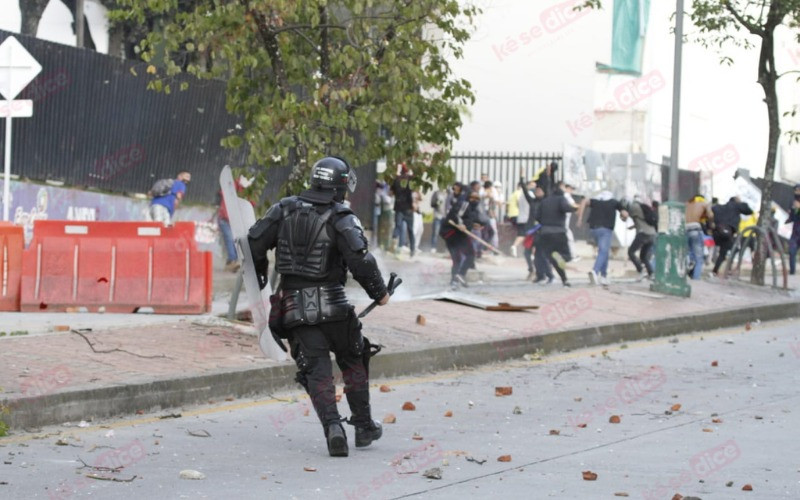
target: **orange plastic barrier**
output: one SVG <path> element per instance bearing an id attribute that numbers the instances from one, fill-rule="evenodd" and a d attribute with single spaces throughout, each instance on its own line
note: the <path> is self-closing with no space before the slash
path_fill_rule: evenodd
<path id="1" fill-rule="evenodd" d="M 24 238 L 23 227 L 0 221 L 0 311 L 20 311 L 20 285 L 22 266 L 22 258 L 24 247 Z"/>
<path id="2" fill-rule="evenodd" d="M 21 298 L 21 311 L 66 311 L 84 308 L 89 311 L 135 312 L 141 308 L 152 308 L 154 313 L 175 314 L 198 314 L 210 311 L 212 287 L 211 253 L 198 251 L 194 238 L 194 222 L 179 222 L 170 228 L 154 222 L 86 222 L 41 220 L 34 223 L 33 241 L 23 255 Z"/>

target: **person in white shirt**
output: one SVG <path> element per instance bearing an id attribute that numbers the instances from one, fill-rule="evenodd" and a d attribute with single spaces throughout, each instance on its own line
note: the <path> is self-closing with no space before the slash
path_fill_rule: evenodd
<path id="1" fill-rule="evenodd" d="M 574 234 L 570 227 L 572 213 L 567 213 L 565 222 L 567 233 L 568 243 L 573 263 L 581 259 L 576 252 Z M 570 204 L 577 209 L 578 207 L 572 195 L 574 187 L 563 182 L 559 182 L 559 188 L 564 192 L 564 196 Z"/>

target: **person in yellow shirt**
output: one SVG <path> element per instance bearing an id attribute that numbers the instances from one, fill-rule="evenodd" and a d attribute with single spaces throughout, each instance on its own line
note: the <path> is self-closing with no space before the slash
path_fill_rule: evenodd
<path id="1" fill-rule="evenodd" d="M 507 204 L 507 210 L 506 214 L 510 222 L 516 231 L 518 227 L 519 207 L 519 201 L 522 191 L 520 187 L 517 188 L 509 197 Z M 515 257 L 517 256 L 516 246 L 522 241 L 523 237 L 517 236 L 511 246 L 511 255 Z"/>

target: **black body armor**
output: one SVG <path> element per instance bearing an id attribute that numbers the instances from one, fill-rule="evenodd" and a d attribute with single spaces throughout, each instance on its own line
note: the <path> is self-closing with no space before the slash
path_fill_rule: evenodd
<path id="1" fill-rule="evenodd" d="M 320 215 L 313 204 L 294 198 L 281 203 L 282 211 L 282 218 L 276 251 L 276 267 L 279 274 L 286 276 L 298 276 L 316 280 L 326 278 L 329 272 L 329 266 L 331 262 L 331 253 L 334 248 L 334 243 L 329 232 L 328 222 L 333 212 L 333 206 Z"/>

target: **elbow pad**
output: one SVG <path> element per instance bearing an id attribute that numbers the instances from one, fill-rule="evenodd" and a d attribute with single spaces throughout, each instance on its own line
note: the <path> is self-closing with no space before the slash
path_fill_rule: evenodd
<path id="1" fill-rule="evenodd" d="M 366 253 L 358 264 L 358 269 L 353 269 L 354 276 L 372 300 L 380 300 L 387 292 L 387 288 L 381 275 L 374 257 L 371 253 Z"/>

